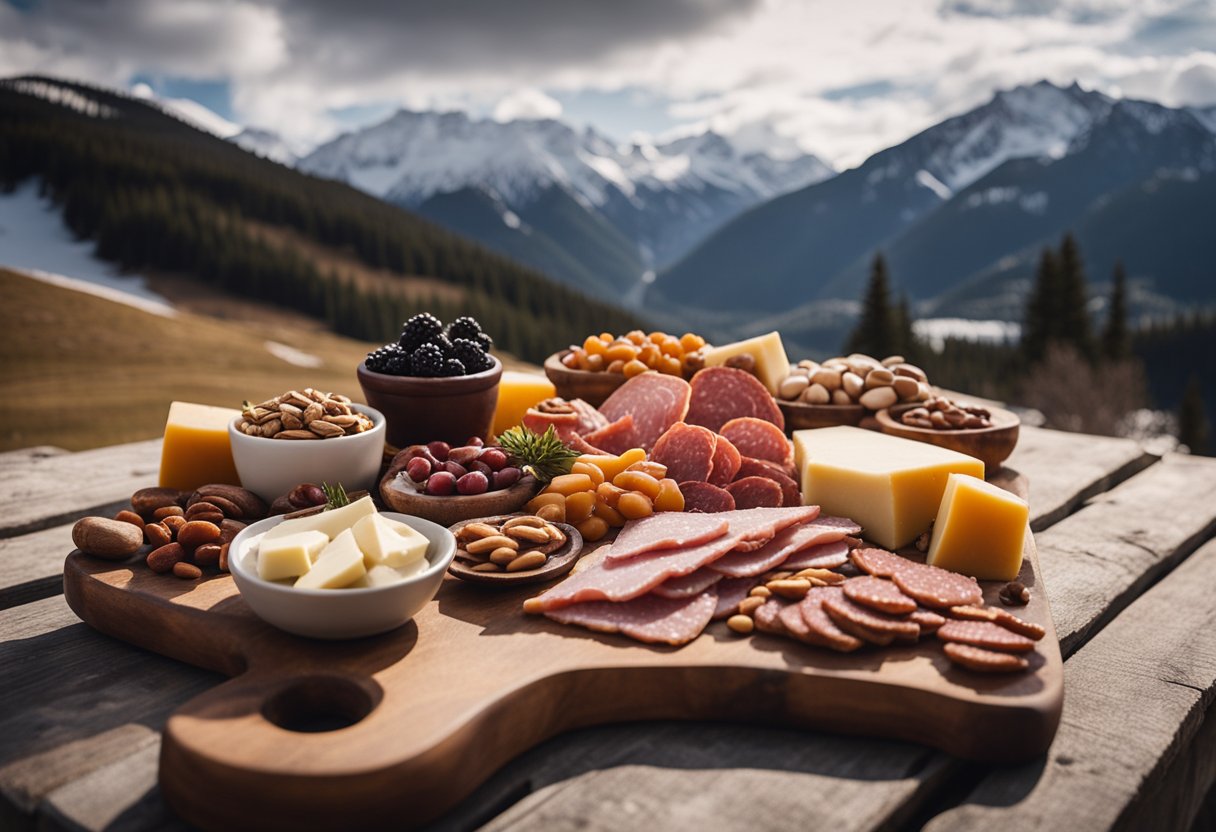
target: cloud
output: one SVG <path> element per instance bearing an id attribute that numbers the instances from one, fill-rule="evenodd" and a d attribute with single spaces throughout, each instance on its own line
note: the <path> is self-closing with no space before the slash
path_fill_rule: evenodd
<path id="1" fill-rule="evenodd" d="M 499 121 L 504 122 L 520 119 L 558 119 L 563 109 L 560 102 L 535 88 L 522 88 L 503 98 L 494 109 L 493 118 Z"/>

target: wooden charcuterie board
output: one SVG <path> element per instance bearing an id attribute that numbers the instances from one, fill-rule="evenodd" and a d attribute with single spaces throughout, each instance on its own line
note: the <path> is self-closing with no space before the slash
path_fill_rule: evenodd
<path id="1" fill-rule="evenodd" d="M 1062 704 L 1064 670 L 1030 531 L 1020 580 L 1031 590 L 1032 601 L 1016 613 L 1048 630 L 1031 657 L 1031 671 L 1013 675 L 985 675 L 953 668 L 933 638 L 916 645 L 838 654 L 767 635 L 740 638 L 716 621 L 697 640 L 681 648 L 647 646 L 620 636 L 598 634 L 521 613 L 521 603 L 539 588 L 488 589 L 448 578 L 435 599 L 412 622 L 392 633 L 360 641 L 322 642 L 289 635 L 266 625 L 247 608 L 228 574 L 190 583 L 150 572 L 138 560 L 115 564 L 72 552 L 64 565 L 65 596 L 80 618 L 105 634 L 234 678 L 184 705 L 166 725 L 160 761 L 160 786 L 168 802 L 184 819 L 205 829 L 409 828 L 439 817 L 514 757 L 557 733 L 595 724 L 641 720 L 678 719 L 752 722 L 913 741 L 978 761 L 1020 761 L 1045 752 L 1055 734 Z M 1004 486 L 1024 494 L 1025 480 L 1006 471 Z M 984 598 L 995 606 L 1001 583 L 988 582 Z"/>

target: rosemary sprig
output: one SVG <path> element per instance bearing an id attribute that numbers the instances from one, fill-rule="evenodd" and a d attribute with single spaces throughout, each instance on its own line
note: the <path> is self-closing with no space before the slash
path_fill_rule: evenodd
<path id="1" fill-rule="evenodd" d="M 506 451 L 512 462 L 520 467 L 527 474 L 531 474 L 543 485 L 555 477 L 569 472 L 579 454 L 565 445 L 558 436 L 553 425 L 549 425 L 544 434 L 539 434 L 522 425 L 511 428 L 498 436 L 497 442 Z"/>
<path id="2" fill-rule="evenodd" d="M 325 494 L 327 499 L 324 509 L 326 510 L 343 507 L 351 503 L 350 499 L 341 483 L 331 486 L 327 483 L 321 483 L 321 489 Z"/>

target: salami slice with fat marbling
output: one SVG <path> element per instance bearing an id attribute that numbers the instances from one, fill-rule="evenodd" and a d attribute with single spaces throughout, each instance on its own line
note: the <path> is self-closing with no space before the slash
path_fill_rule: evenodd
<path id="1" fill-rule="evenodd" d="M 697 512 L 709 514 L 736 510 L 736 506 L 732 495 L 724 489 L 704 481 L 686 481 L 678 483 L 685 503 L 685 512 Z"/>
<path id="2" fill-rule="evenodd" d="M 703 426 L 717 433 L 730 420 L 740 417 L 754 417 L 771 422 L 784 431 L 784 416 L 766 387 L 752 375 L 742 370 L 730 367 L 717 366 L 704 368 L 694 375 L 691 384 L 691 397 L 685 421 Z"/>
<path id="3" fill-rule="evenodd" d="M 627 380 L 610 395 L 599 408 L 600 413 L 611 423 L 629 414 L 633 419 L 632 447 L 641 447 L 649 451 L 661 435 L 675 423 L 684 420 L 688 412 L 692 387 L 680 377 L 648 371 Z"/>
<path id="4" fill-rule="evenodd" d="M 725 488 L 734 498 L 736 507 L 741 509 L 766 507 L 771 508 L 780 508 L 783 503 L 783 496 L 781 486 L 772 480 L 764 477 L 748 477 L 734 481 Z"/>
<path id="5" fill-rule="evenodd" d="M 742 462 L 742 456 L 736 447 L 725 437 L 719 434 L 716 439 L 712 468 L 708 481 L 720 487 L 725 487 L 736 478 Z"/>
<path id="6" fill-rule="evenodd" d="M 783 466 L 788 465 L 792 460 L 792 446 L 782 430 L 770 421 L 748 416 L 731 419 L 724 424 L 719 433 L 731 441 L 739 451 L 741 455 L 773 462 Z"/>
<path id="7" fill-rule="evenodd" d="M 703 427 L 677 422 L 658 438 L 650 455 L 651 460 L 666 465 L 668 477 L 678 482 L 693 481 L 707 482 L 713 469 L 717 436 L 711 431 Z"/>

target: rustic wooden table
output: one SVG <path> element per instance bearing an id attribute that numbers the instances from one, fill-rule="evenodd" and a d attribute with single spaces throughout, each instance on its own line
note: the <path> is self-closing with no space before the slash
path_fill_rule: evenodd
<path id="1" fill-rule="evenodd" d="M 659 723 L 606 726 L 559 737 L 516 759 L 435 827 L 441 829 L 811 829 L 1048 830 L 1216 828 L 1216 539 L 1216 460 L 1175 455 L 1157 458 L 1128 441 L 1026 428 L 1010 465 L 1030 478 L 1032 515 L 1044 576 L 1066 663 L 1065 708 L 1058 735 L 1047 756 L 1024 765 L 1004 768 L 965 763 L 921 746 L 726 724 Z M 90 513 L 113 514 L 134 490 L 155 480 L 160 442 L 152 441 L 76 453 L 41 447 L 0 454 L 0 740 L 0 829 L 162 830 L 187 828 L 166 807 L 156 788 L 160 731 L 169 713 L 222 678 L 102 636 L 77 620 L 62 597 L 61 573 L 73 519 Z"/>

